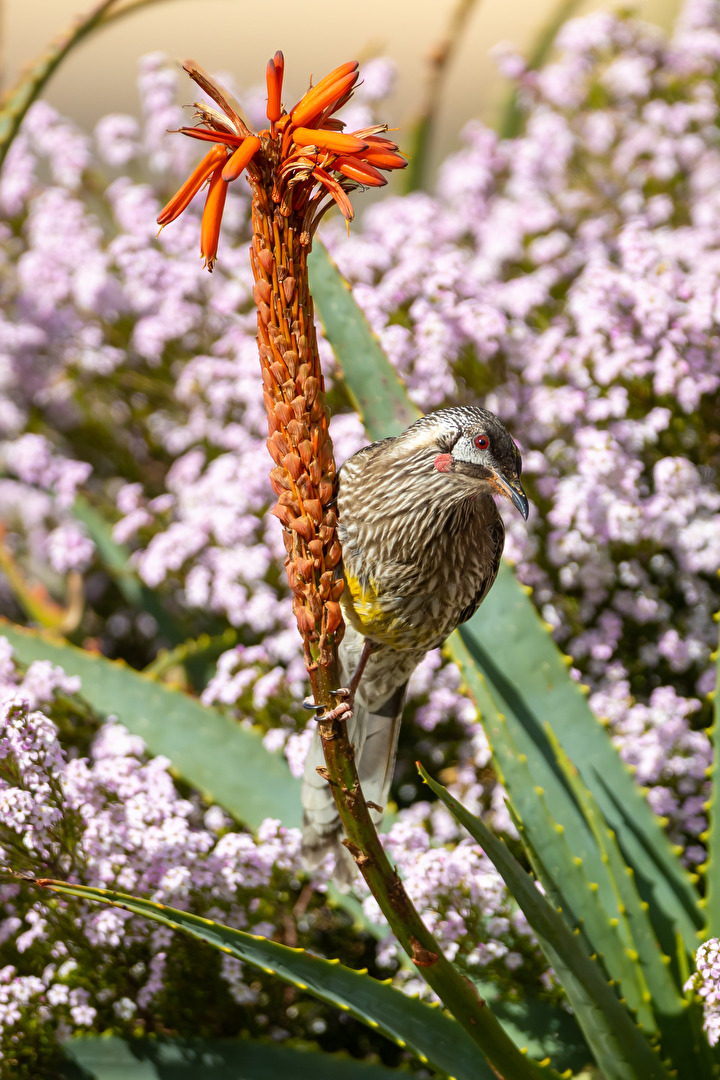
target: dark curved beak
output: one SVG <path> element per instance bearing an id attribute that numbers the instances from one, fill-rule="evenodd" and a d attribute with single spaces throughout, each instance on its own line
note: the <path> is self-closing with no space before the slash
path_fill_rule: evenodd
<path id="1" fill-rule="evenodd" d="M 528 500 L 518 477 L 514 477 L 508 480 L 501 472 L 494 472 L 494 478 L 501 493 L 513 503 L 526 521 L 528 517 L 529 509 Z"/>

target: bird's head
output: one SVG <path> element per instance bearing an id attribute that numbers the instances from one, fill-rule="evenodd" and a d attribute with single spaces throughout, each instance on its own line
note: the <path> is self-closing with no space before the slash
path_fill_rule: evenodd
<path id="1" fill-rule="evenodd" d="M 528 501 L 520 480 L 522 465 L 520 452 L 504 425 L 493 413 L 475 406 L 464 406 L 437 411 L 422 418 L 409 428 L 400 438 L 419 450 L 422 443 L 426 464 L 442 475 L 464 481 L 463 486 L 475 490 L 479 487 L 502 495 L 513 503 L 526 520 L 528 516 Z"/>

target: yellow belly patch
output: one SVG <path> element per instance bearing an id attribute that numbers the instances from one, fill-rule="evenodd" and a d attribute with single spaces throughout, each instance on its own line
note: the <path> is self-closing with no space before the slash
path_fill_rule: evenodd
<path id="1" fill-rule="evenodd" d="M 346 588 L 342 595 L 342 602 L 347 618 L 363 635 L 368 636 L 392 646 L 401 644 L 400 638 L 405 628 L 395 614 L 391 614 L 382 603 L 381 594 L 376 583 L 371 578 L 362 582 L 357 578 L 345 572 Z"/>

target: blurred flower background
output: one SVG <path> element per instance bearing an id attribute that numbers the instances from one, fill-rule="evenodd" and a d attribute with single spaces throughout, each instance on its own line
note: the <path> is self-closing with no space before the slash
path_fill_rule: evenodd
<path id="1" fill-rule="evenodd" d="M 541 71 L 527 64 L 539 25 L 518 26 L 517 9 L 505 10 L 506 30 L 521 46 L 490 50 L 492 3 L 473 10 L 449 75 L 431 167 L 411 191 L 377 195 L 347 237 L 343 221 L 330 218 L 320 232 L 420 409 L 478 400 L 502 416 L 521 447 L 533 508 L 527 527 L 510 517 L 507 551 L 600 715 L 692 870 L 703 865 L 710 713 L 720 557 L 720 345 L 719 5 L 713 0 L 688 0 L 669 32 L 627 16 L 598 11 L 565 21 Z M 193 91 L 171 56 L 189 51 L 213 71 L 229 69 L 253 123 L 262 123 L 264 58 L 282 46 L 291 80 L 325 71 L 347 56 L 347 32 L 331 36 L 324 4 L 303 5 L 304 40 L 283 4 L 260 31 L 228 0 L 200 5 L 177 0 L 107 28 L 79 51 L 28 114 L 0 174 L 0 609 L 11 620 L 60 629 L 76 644 L 150 671 L 264 732 L 264 743 L 299 776 L 307 743 L 304 664 L 280 564 L 284 554 L 279 523 L 272 517 L 248 255 L 250 197 L 240 182 L 230 190 L 216 271 L 210 278 L 197 257 L 200 202 L 156 238 L 156 214 L 199 155 L 195 144 L 166 132 L 185 122 Z M 373 924 L 378 909 L 358 883 L 365 929 L 326 897 L 327 866 L 310 881 L 299 862 L 299 831 L 271 818 L 253 836 L 174 776 L 166 758 L 149 758 L 140 739 L 86 706 L 80 682 L 44 661 L 24 666 L 0 637 L 0 848 L 20 868 L 136 892 L 393 976 L 409 994 L 427 991 Z M 24 1078 L 51 1068 L 58 1041 L 77 1031 L 270 1034 L 277 1041 L 300 1038 L 398 1065 L 404 1054 L 333 1010 L 121 912 L 43 904 L 15 883 L 0 887 L 0 1049 Z M 436 651 L 413 676 L 394 791 L 399 810 L 385 840 L 427 922 L 465 973 L 512 998 L 525 990 L 557 1002 L 559 993 L 526 924 L 491 864 L 440 805 L 425 802 L 412 764 L 420 756 L 466 804 L 512 840 L 514 831 L 490 764 L 490 749 L 455 668 Z M 365 56 L 362 85 L 345 113 L 350 130 L 395 112 L 398 122 L 422 102 L 422 54 L 441 38 L 450 7 L 408 36 L 399 3 L 353 27 L 353 51 Z M 338 463 L 366 441 L 326 342 L 322 344 Z M 136 604 L 107 559 L 123 548 L 143 602 Z M 7 4 L 11 34 L 20 40 L 18 5 Z M 131 102 L 124 79 L 135 68 L 138 94 Z M 504 75 L 489 93 L 491 62 Z M 102 80 L 90 71 L 113 54 Z M 532 8 L 541 27 L 552 13 Z"/>

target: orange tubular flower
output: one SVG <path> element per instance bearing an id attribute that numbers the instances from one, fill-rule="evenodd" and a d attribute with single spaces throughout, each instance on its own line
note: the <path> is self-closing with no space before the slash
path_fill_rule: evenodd
<path id="1" fill-rule="evenodd" d="M 226 186 L 246 171 L 252 188 L 269 181 L 273 200 L 284 217 L 300 216 L 300 238 L 308 246 L 322 216 L 334 201 L 349 223 L 354 216 L 348 193 L 359 187 L 378 187 L 386 182 L 382 172 L 407 166 L 395 143 L 381 135 L 388 127 L 381 125 L 351 134 L 343 133 L 344 124 L 332 115 L 348 100 L 359 77 L 358 61 L 343 63 L 309 90 L 288 113 L 282 107 L 284 56 L 279 50 L 266 66 L 268 130 L 253 133 L 238 104 L 197 64 L 189 60 L 183 65 L 191 77 L 216 104 L 220 111 L 197 102 L 198 127 L 180 127 L 180 132 L 190 137 L 216 144 L 161 213 L 157 223 L 163 226 L 176 218 L 189 204 L 206 181 L 211 181 L 201 229 L 201 254 L 209 271 L 214 268 L 224 196 L 214 171 L 222 163 L 221 177 Z"/>
<path id="2" fill-rule="evenodd" d="M 222 147 L 214 146 L 202 160 L 182 187 L 163 209 L 157 219 L 157 223 L 162 227 L 174 220 L 183 212 L 211 174 L 226 160 L 227 156 Z"/>
<path id="3" fill-rule="evenodd" d="M 228 159 L 222 171 L 222 179 L 227 183 L 236 179 L 245 169 L 261 145 L 260 139 L 255 136 L 250 136 L 244 140 Z"/>
<path id="4" fill-rule="evenodd" d="M 350 192 L 387 183 L 382 172 L 406 166 L 396 144 L 383 136 L 388 126 L 380 124 L 355 133 L 344 133 L 344 123 L 334 115 L 350 97 L 359 77 L 357 61 L 342 64 L 308 91 L 289 112 L 282 105 L 284 58 L 278 51 L 266 67 L 268 129 L 253 133 L 238 103 L 193 61 L 183 67 L 218 108 L 196 102 L 198 126 L 179 129 L 184 135 L 215 144 L 158 217 L 161 226 L 177 218 L 207 181 L 208 187 L 201 229 L 201 254 L 208 269 L 213 270 L 228 185 L 245 172 L 252 191 L 253 240 L 250 253 L 258 321 L 258 343 L 268 424 L 268 449 L 275 465 L 269 476 L 278 501 L 272 512 L 283 524 L 288 582 L 294 595 L 293 608 L 304 641 L 306 662 L 317 700 L 321 669 L 327 672 L 343 629 L 339 600 L 343 584 L 334 500 L 336 479 L 308 280 L 307 259 L 315 230 L 324 213 L 335 204 L 349 223 L 354 218 Z"/>

